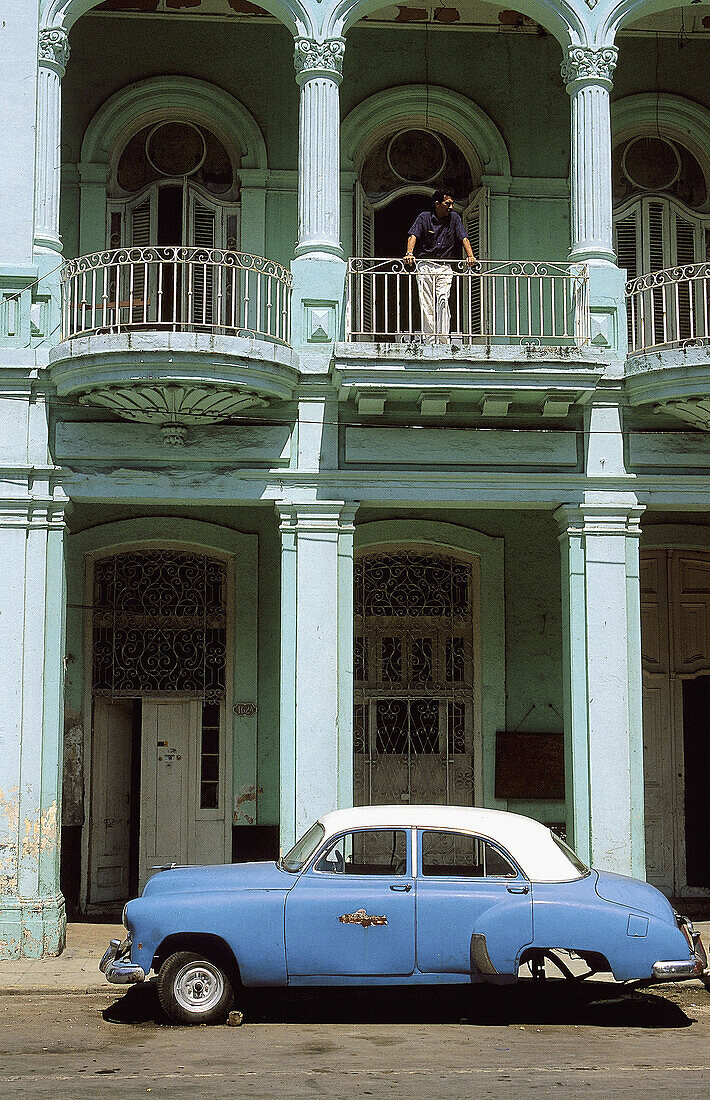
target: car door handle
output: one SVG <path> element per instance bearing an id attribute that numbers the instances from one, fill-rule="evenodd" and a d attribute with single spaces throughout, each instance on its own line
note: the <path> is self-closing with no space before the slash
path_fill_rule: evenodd
<path id="1" fill-rule="evenodd" d="M 390 890 L 394 891 L 407 892 L 411 891 L 413 885 L 409 882 L 401 884 L 400 883 L 394 884 L 390 884 Z"/>
<path id="2" fill-rule="evenodd" d="M 507 891 L 511 893 L 518 894 L 527 894 L 529 890 L 529 886 L 527 884 L 511 885 L 513 884 L 507 886 Z"/>

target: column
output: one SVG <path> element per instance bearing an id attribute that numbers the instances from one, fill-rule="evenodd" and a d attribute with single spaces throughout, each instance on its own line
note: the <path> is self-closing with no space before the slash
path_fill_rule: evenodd
<path id="1" fill-rule="evenodd" d="M 299 120 L 298 241 L 296 248 L 297 257 L 308 253 L 324 253 L 341 257 L 340 234 L 340 120 L 339 96 L 345 41 L 341 37 L 319 41 L 308 38 L 297 38 L 295 45 L 296 80 L 300 89 Z"/>
<path id="2" fill-rule="evenodd" d="M 306 504 L 279 504 L 281 540 L 281 713 L 280 721 L 281 845 L 286 851 L 318 816 L 333 809 L 353 804 L 353 544 L 355 507 L 338 501 Z"/>
<path id="3" fill-rule="evenodd" d="M 617 63 L 618 49 L 613 45 L 594 50 L 589 47 L 575 46 L 567 48 L 567 56 L 562 65 L 562 76 L 571 99 L 571 261 L 597 261 L 615 263 L 612 241 L 611 143 L 610 108 L 610 92 L 612 85 L 612 75 Z"/>
<path id="4" fill-rule="evenodd" d="M 0 614 L 3 625 L 3 659 L 0 665 L 3 705 L 4 748 L 0 761 L 0 959 L 57 955 L 64 948 L 66 923 L 64 902 L 59 885 L 63 705 L 63 659 L 65 622 L 64 535 L 64 501 L 61 491 L 47 484 L 39 494 L 32 489 L 29 498 L 0 500 L 0 549 L 7 581 L 0 590 Z"/>
<path id="5" fill-rule="evenodd" d="M 39 64 L 37 94 L 35 181 L 35 245 L 38 250 L 61 253 L 61 240 L 59 234 L 59 206 L 61 163 L 61 80 L 64 74 L 70 51 L 67 33 L 61 28 L 52 28 L 39 31 Z"/>
<path id="6" fill-rule="evenodd" d="M 587 503 L 560 507 L 557 512 L 562 554 L 563 649 L 568 827 L 578 854 L 598 868 L 645 877 L 639 566 L 640 507 L 624 503 Z"/>

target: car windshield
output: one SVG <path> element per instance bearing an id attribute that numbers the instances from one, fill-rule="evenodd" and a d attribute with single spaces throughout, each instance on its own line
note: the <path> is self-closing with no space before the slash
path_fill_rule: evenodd
<path id="1" fill-rule="evenodd" d="M 550 831 L 553 839 L 558 848 L 563 852 L 580 876 L 585 876 L 590 873 L 590 869 L 583 863 L 572 849 L 553 832 Z"/>
<path id="2" fill-rule="evenodd" d="M 316 822 L 296 843 L 280 861 L 280 866 L 288 872 L 295 873 L 301 870 L 320 844 L 325 834 L 325 830 L 320 822 Z"/>

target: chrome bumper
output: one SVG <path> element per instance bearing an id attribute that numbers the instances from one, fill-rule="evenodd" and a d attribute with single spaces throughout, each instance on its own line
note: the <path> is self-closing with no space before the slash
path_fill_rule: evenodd
<path id="1" fill-rule="evenodd" d="M 127 937 L 123 942 L 117 939 L 112 939 L 99 964 L 99 970 L 104 973 L 109 982 L 116 984 L 129 984 L 143 982 L 145 978 L 145 973 L 142 967 L 130 962 L 131 939 Z"/>
<path id="2" fill-rule="evenodd" d="M 660 961 L 655 963 L 653 967 L 653 978 L 658 981 L 678 981 L 697 978 L 703 981 L 705 985 L 710 985 L 710 970 L 706 952 L 699 933 L 694 930 L 691 922 L 684 918 L 679 918 L 679 924 L 683 924 L 687 927 L 694 950 L 694 958 L 678 961 Z"/>

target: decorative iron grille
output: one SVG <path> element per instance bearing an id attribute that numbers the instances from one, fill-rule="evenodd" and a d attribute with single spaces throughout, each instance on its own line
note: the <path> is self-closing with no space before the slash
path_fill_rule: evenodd
<path id="1" fill-rule="evenodd" d="M 408 551 L 363 557 L 355 562 L 355 627 L 354 650 L 355 691 L 354 742 L 355 800 L 357 804 L 381 804 L 402 802 L 472 804 L 474 799 L 474 660 L 472 609 L 472 566 L 449 556 Z"/>
<path id="2" fill-rule="evenodd" d="M 223 563 L 195 553 L 171 550 L 151 549 L 102 558 L 95 563 L 93 594 L 93 691 L 95 696 L 112 697 L 158 696 L 180 692 L 201 696 L 206 703 L 221 702 L 225 691 L 226 644 L 226 567 Z"/>

